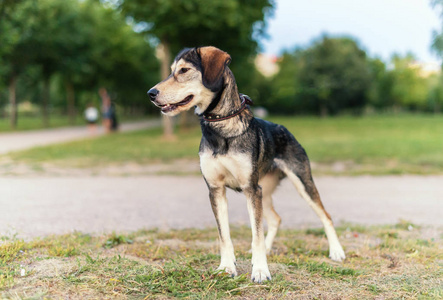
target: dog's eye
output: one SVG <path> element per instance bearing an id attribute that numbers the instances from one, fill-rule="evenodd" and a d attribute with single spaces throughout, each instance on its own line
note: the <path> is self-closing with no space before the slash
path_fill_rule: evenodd
<path id="1" fill-rule="evenodd" d="M 190 68 L 182 68 L 179 70 L 179 74 L 183 74 L 187 72 L 189 69 Z"/>

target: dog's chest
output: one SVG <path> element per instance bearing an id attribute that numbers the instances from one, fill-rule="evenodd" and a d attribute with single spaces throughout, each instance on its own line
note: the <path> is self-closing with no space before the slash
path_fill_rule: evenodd
<path id="1" fill-rule="evenodd" d="M 234 154 L 218 155 L 214 157 L 210 151 L 200 153 L 200 162 L 201 170 L 209 186 L 214 187 L 226 186 L 235 189 L 243 188 L 249 186 L 252 170 L 252 166 L 251 159 L 248 155 L 239 153 Z"/>

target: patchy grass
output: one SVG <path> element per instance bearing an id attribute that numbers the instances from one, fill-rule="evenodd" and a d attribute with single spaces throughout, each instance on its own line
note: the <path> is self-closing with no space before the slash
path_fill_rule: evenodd
<path id="1" fill-rule="evenodd" d="M 443 119 L 437 115 L 410 115 L 388 116 L 384 115 L 358 118 L 348 117 L 327 118 L 323 119 L 312 117 L 281 117 L 271 118 L 272 121 L 285 125 L 296 137 L 307 151 L 313 163 L 314 174 L 342 174 L 347 175 L 370 174 L 443 174 Z M 198 161 L 198 149 L 201 136 L 199 127 L 177 133 L 177 141 L 167 141 L 163 139 L 161 129 L 156 129 L 106 136 L 95 139 L 43 147 L 11 154 L 14 164 L 21 163 L 31 164 L 38 169 L 40 163 L 49 163 L 63 167 L 88 168 L 113 164 L 122 165 L 127 164 L 148 165 L 154 163 L 171 163 L 178 159 Z M 186 170 L 176 170 L 175 172 L 186 173 Z M 195 173 L 194 169 L 188 173 Z"/>
<path id="2" fill-rule="evenodd" d="M 217 235 L 216 229 L 191 229 L 163 232 L 156 230 L 141 230 L 133 233 L 96 236 L 78 233 L 49 237 L 28 241 L 4 238 L 0 246 L 0 297 L 5 298 L 136 298 L 157 299 L 176 298 L 199 299 L 231 298 L 248 299 L 275 299 L 280 298 L 303 299 L 371 298 L 390 299 L 443 299 L 443 268 L 442 239 L 433 228 L 420 228 L 412 224 L 405 226 L 404 222 L 398 225 L 369 227 L 347 225 L 337 228 L 347 254 L 345 263 L 336 263 L 327 259 L 327 242 L 321 230 L 304 231 L 298 230 L 282 230 L 276 239 L 274 251 L 268 258 L 273 280 L 261 285 L 250 282 L 250 230 L 245 227 L 233 227 L 232 234 L 236 252 L 239 276 L 232 278 L 215 270 L 219 262 Z"/>

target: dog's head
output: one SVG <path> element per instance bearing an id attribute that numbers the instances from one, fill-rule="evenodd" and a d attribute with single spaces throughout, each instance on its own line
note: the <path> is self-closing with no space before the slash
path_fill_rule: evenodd
<path id="1" fill-rule="evenodd" d="M 208 47 L 190 48 L 182 50 L 175 59 L 171 67 L 171 75 L 167 78 L 156 85 L 147 92 L 152 102 L 161 109 L 162 113 L 170 116 L 174 116 L 195 106 L 197 113 L 203 113 L 217 94 L 223 88 L 224 80 L 223 75 L 231 60 L 229 54 L 215 47 L 209 46 Z"/>

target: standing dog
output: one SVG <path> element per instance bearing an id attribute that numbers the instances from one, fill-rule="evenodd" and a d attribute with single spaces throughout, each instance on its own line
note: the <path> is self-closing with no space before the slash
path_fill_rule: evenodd
<path id="1" fill-rule="evenodd" d="M 341 262 L 346 256 L 341 246 L 329 215 L 324 209 L 318 192 L 312 179 L 309 160 L 305 151 L 289 131 L 283 126 L 255 118 L 247 105 L 250 100 L 245 96 L 239 94 L 234 76 L 228 66 L 231 60 L 229 54 L 217 48 L 209 46 L 182 50 L 175 59 L 171 67 L 171 75 L 148 91 L 149 98 L 165 115 L 174 116 L 193 107 L 200 118 L 202 137 L 199 152 L 201 170 L 208 187 L 211 206 L 217 222 L 220 242 L 221 262 L 218 269 L 225 271 L 233 276 L 237 275 L 233 245 L 230 236 L 226 187 L 243 192 L 246 196 L 252 232 L 252 281 L 260 283 L 271 278 L 267 263 L 266 253 L 270 251 L 281 220 L 273 207 L 271 195 L 284 177 L 288 177 L 301 195 L 313 209 L 323 223 L 329 244 L 329 254 L 331 259 Z M 268 223 L 268 232 L 265 240 L 262 220 L 263 215 Z"/>

